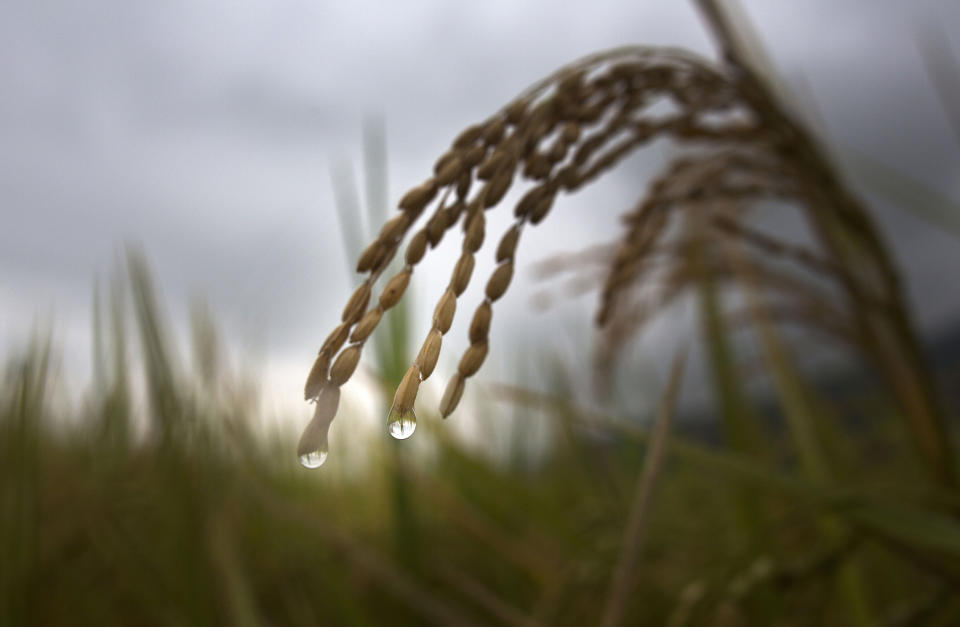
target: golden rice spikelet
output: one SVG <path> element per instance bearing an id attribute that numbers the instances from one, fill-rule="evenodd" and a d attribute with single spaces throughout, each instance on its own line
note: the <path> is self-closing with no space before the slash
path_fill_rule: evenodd
<path id="1" fill-rule="evenodd" d="M 343 385 L 353 374 L 358 364 L 362 349 L 362 345 L 358 344 L 354 344 L 346 348 L 336 359 L 330 369 L 330 380 L 332 384 L 339 387 Z"/>
<path id="2" fill-rule="evenodd" d="M 428 203 L 435 197 L 438 189 L 435 180 L 431 179 L 411 189 L 403 196 L 398 204 L 399 208 L 406 212 L 414 214 L 419 214 Z"/>
<path id="3" fill-rule="evenodd" d="M 501 118 L 497 118 L 488 123 L 484 130 L 483 139 L 486 145 L 495 145 L 500 142 L 504 135 L 506 127 L 505 121 Z"/>
<path id="4" fill-rule="evenodd" d="M 464 352 L 458 366 L 458 371 L 465 377 L 471 376 L 477 372 L 488 354 L 489 342 L 483 341 L 472 345 Z"/>
<path id="5" fill-rule="evenodd" d="M 390 243 L 394 242 L 402 236 L 410 224 L 410 218 L 405 212 L 388 220 L 382 227 L 378 237 L 379 241 Z"/>
<path id="6" fill-rule="evenodd" d="M 535 225 L 542 221 L 548 213 L 552 206 L 554 199 L 553 193 L 548 191 L 537 203 L 533 205 L 529 213 L 528 218 L 529 222 Z"/>
<path id="7" fill-rule="evenodd" d="M 519 224 L 515 224 L 506 232 L 499 242 L 496 254 L 496 262 L 499 263 L 508 259 L 512 259 L 515 253 L 520 234 L 521 227 Z"/>
<path id="8" fill-rule="evenodd" d="M 495 151 L 482 163 L 478 167 L 476 173 L 477 178 L 481 180 L 490 180 L 504 170 L 512 169 L 511 156 L 507 151 L 502 148 Z"/>
<path id="9" fill-rule="evenodd" d="M 455 154 L 436 172 L 436 181 L 438 185 L 444 186 L 454 182 L 458 179 L 463 169 L 464 165 L 459 156 Z"/>
<path id="10" fill-rule="evenodd" d="M 460 372 L 456 372 L 451 379 L 448 384 L 440 403 L 439 409 L 443 418 L 448 417 L 456 408 L 463 394 L 465 385 L 465 378 Z"/>
<path id="11" fill-rule="evenodd" d="M 356 343 L 365 341 L 378 325 L 384 311 L 382 307 L 378 306 L 366 313 L 355 326 L 350 336 L 350 341 Z"/>
<path id="12" fill-rule="evenodd" d="M 564 125 L 560 135 L 561 139 L 565 144 L 570 145 L 576 143 L 580 136 L 580 125 L 576 121 L 572 122 L 569 122 Z"/>
<path id="13" fill-rule="evenodd" d="M 412 273 L 410 269 L 404 269 L 389 280 L 379 298 L 380 305 L 384 310 L 389 309 L 398 303 L 401 298 L 410 281 L 410 277 Z"/>
<path id="14" fill-rule="evenodd" d="M 448 288 L 441 297 L 435 309 L 433 317 L 433 326 L 442 333 L 446 333 L 452 324 L 455 313 L 457 295 L 452 289 Z"/>
<path id="15" fill-rule="evenodd" d="M 492 178 L 488 183 L 485 190 L 484 199 L 484 207 L 489 208 L 494 206 L 500 202 L 510 188 L 513 178 L 514 173 L 512 169 L 504 169 Z"/>
<path id="16" fill-rule="evenodd" d="M 408 369 L 396 390 L 392 406 L 392 410 L 397 412 L 404 413 L 412 409 L 418 392 L 420 381 L 420 368 L 417 364 L 413 364 Z"/>
<path id="17" fill-rule="evenodd" d="M 508 105 L 505 110 L 505 117 L 507 122 L 512 125 L 516 126 L 525 119 L 528 104 L 526 100 L 516 100 Z"/>
<path id="18" fill-rule="evenodd" d="M 383 251 L 384 245 L 378 240 L 370 244 L 360 255 L 356 268 L 357 273 L 363 273 L 372 269 L 380 257 L 385 253 Z"/>
<path id="19" fill-rule="evenodd" d="M 463 130 L 454 140 L 453 145 L 456 148 L 468 148 L 479 140 L 482 136 L 485 128 L 480 124 L 470 126 Z"/>
<path id="20" fill-rule="evenodd" d="M 474 268 L 475 262 L 473 254 L 469 252 L 463 252 L 456 264 L 453 271 L 450 283 L 450 289 L 458 296 L 463 293 L 469 283 Z"/>
<path id="21" fill-rule="evenodd" d="M 543 199 L 549 195 L 549 189 L 544 185 L 539 185 L 532 188 L 523 195 L 516 205 L 514 213 L 515 217 L 524 217 L 530 213 Z"/>
<path id="22" fill-rule="evenodd" d="M 431 247 L 437 247 L 448 227 L 448 220 L 446 214 L 442 212 L 438 212 L 431 217 L 426 226 L 427 239 Z"/>
<path id="23" fill-rule="evenodd" d="M 487 149 L 485 146 L 478 144 L 473 146 L 464 152 L 462 158 L 466 167 L 471 168 L 477 165 L 483 161 L 486 155 Z"/>
<path id="24" fill-rule="evenodd" d="M 351 324 L 361 317 L 369 302 L 371 294 L 371 288 L 368 281 L 364 281 L 360 286 L 358 286 L 349 299 L 342 313 L 342 322 Z"/>
<path id="25" fill-rule="evenodd" d="M 308 375 L 304 388 L 304 394 L 305 400 L 311 400 L 317 397 L 326 381 L 331 359 L 330 354 L 321 352 L 317 357 Z"/>
<path id="26" fill-rule="evenodd" d="M 463 250 L 475 253 L 483 244 L 485 233 L 485 220 L 483 212 L 477 212 L 470 218 L 464 239 L 463 246 Z"/>
<path id="27" fill-rule="evenodd" d="M 348 336 L 351 324 L 346 323 L 342 323 L 332 331 L 325 341 L 321 349 L 321 353 L 326 353 L 333 356 L 344 344 Z"/>
<path id="28" fill-rule="evenodd" d="M 443 334 L 439 329 L 433 328 L 428 334 L 423 344 L 415 361 L 420 367 L 421 380 L 426 380 L 432 373 L 437 363 L 441 347 Z"/>
<path id="29" fill-rule="evenodd" d="M 513 276 L 513 262 L 509 261 L 502 264 L 495 269 L 488 282 L 486 288 L 486 296 L 492 302 L 498 300 L 505 292 Z"/>
<path id="30" fill-rule="evenodd" d="M 490 302 L 484 301 L 476 310 L 470 324 L 469 331 L 469 337 L 472 344 L 486 341 L 488 338 L 490 325 L 492 318 L 492 308 Z"/>
<path id="31" fill-rule="evenodd" d="M 408 243 L 405 255 L 405 260 L 408 265 L 416 265 L 423 257 L 425 253 L 428 237 L 427 231 L 421 229 L 412 237 Z"/>

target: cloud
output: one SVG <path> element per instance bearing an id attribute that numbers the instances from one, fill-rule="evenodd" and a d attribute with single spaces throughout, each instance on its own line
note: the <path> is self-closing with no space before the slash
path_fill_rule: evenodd
<path id="1" fill-rule="evenodd" d="M 426 2 L 230 2 L 130 3 L 98 0 L 81 3 L 32 2 L 0 8 L 0 179 L 3 227 L 0 233 L 0 283 L 21 312 L 56 298 L 61 315 L 85 316 L 92 273 L 110 266 L 125 241 L 143 244 L 170 299 L 179 304 L 201 291 L 236 329 L 260 328 L 271 351 L 290 360 L 313 352 L 336 316 L 347 287 L 328 177 L 329 163 L 344 156 L 359 161 L 360 121 L 370 111 L 385 115 L 389 131 L 391 199 L 424 177 L 451 137 L 465 125 L 485 118 L 518 91 L 562 63 L 600 48 L 634 42 L 681 45 L 710 54 L 710 42 L 690 3 Z M 957 195 L 958 148 L 950 143 L 912 47 L 912 25 L 929 19 L 957 23 L 958 9 L 945 3 L 858 2 L 772 3 L 755 0 L 745 4 L 778 65 L 790 76 L 802 72 L 821 108 L 826 127 L 835 143 L 875 154 L 945 192 Z M 582 197 L 564 199 L 524 252 L 523 263 L 611 237 L 618 227 L 615 217 L 634 201 L 636 180 L 659 156 L 656 150 L 636 159 Z M 913 294 L 922 313 L 936 308 L 938 321 L 960 315 L 960 297 L 946 306 L 930 281 L 959 256 L 955 243 L 914 220 L 886 210 L 883 221 L 917 287 Z M 527 302 L 518 296 L 503 311 L 526 315 Z M 426 283 L 445 280 L 446 269 L 417 275 Z"/>

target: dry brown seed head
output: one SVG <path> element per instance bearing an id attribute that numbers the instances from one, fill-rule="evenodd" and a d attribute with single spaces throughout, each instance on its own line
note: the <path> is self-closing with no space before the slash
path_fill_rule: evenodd
<path id="1" fill-rule="evenodd" d="M 531 209 L 528 218 L 531 224 L 537 225 L 547 214 L 551 208 L 554 200 L 554 196 L 552 193 L 548 193 L 535 204 Z"/>
<path id="2" fill-rule="evenodd" d="M 514 173 L 512 169 L 504 169 L 497 175 L 487 183 L 484 198 L 484 208 L 492 207 L 499 203 L 504 196 L 511 185 Z"/>
<path id="3" fill-rule="evenodd" d="M 407 246 L 405 257 L 406 265 L 416 265 L 423 257 L 425 253 L 428 235 L 425 229 L 421 229 L 412 237 Z"/>
<path id="4" fill-rule="evenodd" d="M 636 78 L 650 73 L 650 67 L 639 61 L 623 61 L 612 66 L 609 70 L 609 74 L 614 78 L 625 83 L 632 83 Z"/>
<path id="5" fill-rule="evenodd" d="M 570 145 L 576 143 L 580 136 L 580 125 L 576 122 L 568 122 L 563 127 L 561 134 L 561 139 L 566 145 Z"/>
<path id="6" fill-rule="evenodd" d="M 577 118 L 580 123 L 587 124 L 591 124 L 597 122 L 603 115 L 610 103 L 601 101 L 592 105 L 580 108 L 577 115 Z"/>
<path id="7" fill-rule="evenodd" d="M 564 160 L 567 153 L 567 145 L 561 141 L 555 141 L 548 152 L 546 157 L 553 163 L 558 163 Z"/>
<path id="8" fill-rule="evenodd" d="M 410 218 L 407 214 L 403 213 L 392 218 L 385 223 L 381 229 L 378 238 L 381 242 L 392 243 L 401 237 L 410 223 Z"/>
<path id="9" fill-rule="evenodd" d="M 453 226 L 459 219 L 466 207 L 466 202 L 462 200 L 459 200 L 448 208 L 447 220 L 448 226 Z"/>
<path id="10" fill-rule="evenodd" d="M 450 288 L 457 297 L 463 293 L 469 283 L 471 277 L 475 262 L 473 254 L 469 252 L 463 252 L 455 266 L 451 277 Z"/>
<path id="11" fill-rule="evenodd" d="M 462 226 L 465 232 L 470 220 L 474 214 L 482 212 L 484 208 L 484 197 L 486 193 L 485 189 L 481 189 L 479 193 L 474 196 L 466 206 L 466 217 Z"/>
<path id="12" fill-rule="evenodd" d="M 469 221 L 464 239 L 463 246 L 463 251 L 475 252 L 482 246 L 485 234 L 485 218 L 483 212 L 477 212 L 472 215 Z"/>
<path id="13" fill-rule="evenodd" d="M 442 215 L 443 223 L 446 229 L 448 229 L 455 224 L 460 214 L 460 209 L 456 206 L 464 204 L 462 201 L 458 201 L 443 208 L 438 212 Z"/>
<path id="14" fill-rule="evenodd" d="M 346 340 L 350 329 L 351 324 L 347 323 L 342 323 L 331 332 L 324 342 L 320 352 L 332 355 L 336 353 L 342 346 Z"/>
<path id="15" fill-rule="evenodd" d="M 436 173 L 436 180 L 438 185 L 445 186 L 457 180 L 463 170 L 463 163 L 459 156 L 455 155 Z"/>
<path id="16" fill-rule="evenodd" d="M 370 270 L 371 273 L 376 274 L 381 273 L 391 261 L 397 252 L 398 247 L 395 242 L 394 244 L 382 246 L 374 260 L 373 265 Z"/>
<path id="17" fill-rule="evenodd" d="M 495 269 L 488 282 L 486 288 L 486 296 L 492 302 L 500 298 L 505 292 L 511 280 L 513 272 L 513 264 L 512 260 L 502 264 Z"/>
<path id="18" fill-rule="evenodd" d="M 514 215 L 519 218 L 527 215 L 541 202 L 543 198 L 549 196 L 550 192 L 546 185 L 540 185 L 530 188 L 518 202 L 515 208 Z"/>
<path id="19" fill-rule="evenodd" d="M 330 369 L 330 380 L 332 384 L 338 387 L 343 385 L 352 375 L 358 364 L 362 349 L 362 345 L 358 344 L 354 344 L 346 348 L 336 359 Z"/>
<path id="20" fill-rule="evenodd" d="M 485 301 L 476 309 L 469 328 L 469 337 L 472 344 L 476 344 L 487 340 L 492 317 L 492 308 L 489 302 Z"/>
<path id="21" fill-rule="evenodd" d="M 462 159 L 467 168 L 471 168 L 483 161 L 486 155 L 487 149 L 483 144 L 476 144 L 463 153 Z"/>
<path id="22" fill-rule="evenodd" d="M 384 310 L 389 309 L 399 302 L 409 282 L 411 274 L 411 269 L 404 269 L 389 280 L 380 296 L 379 301 L 380 305 Z"/>
<path id="23" fill-rule="evenodd" d="M 576 165 L 583 165 L 592 155 L 607 139 L 604 133 L 599 133 L 591 136 L 582 142 L 574 153 L 573 162 Z"/>
<path id="24" fill-rule="evenodd" d="M 438 329 L 432 329 L 428 334 L 422 346 L 416 359 L 416 363 L 420 364 L 420 370 L 421 380 L 426 380 L 432 373 L 436 365 L 441 348 L 442 340 L 442 332 Z"/>
<path id="25" fill-rule="evenodd" d="M 526 122 L 526 126 L 529 130 L 531 136 L 538 139 L 543 137 L 551 131 L 557 122 L 556 116 L 557 108 L 557 103 L 555 99 L 549 98 L 538 103 L 531 112 Z"/>
<path id="26" fill-rule="evenodd" d="M 453 143 L 454 147 L 459 149 L 468 148 L 480 139 L 484 130 L 482 125 L 476 124 L 478 125 L 472 125 L 463 130 L 455 139 Z"/>
<path id="27" fill-rule="evenodd" d="M 464 201 L 468 195 L 472 184 L 473 178 L 469 172 L 463 172 L 457 182 L 456 191 L 457 199 L 460 201 Z"/>
<path id="28" fill-rule="evenodd" d="M 465 351 L 458 366 L 458 372 L 465 377 L 471 376 L 477 372 L 482 364 L 487 354 L 489 346 L 488 342 L 484 341 L 479 343 L 473 344 Z"/>
<path id="29" fill-rule="evenodd" d="M 455 149 L 451 149 L 444 153 L 434 164 L 434 174 L 437 174 L 450 162 L 458 157 L 461 151 Z"/>
<path id="30" fill-rule="evenodd" d="M 392 410 L 402 413 L 412 409 L 416 398 L 420 382 L 420 367 L 416 364 L 411 365 L 398 386 L 394 397 Z"/>
<path id="31" fill-rule="evenodd" d="M 568 72 L 561 78 L 557 88 L 559 93 L 564 95 L 579 94 L 583 86 L 584 72 L 582 69 L 573 69 Z"/>
<path id="32" fill-rule="evenodd" d="M 484 131 L 483 138 L 486 145 L 495 145 L 499 143 L 503 137 L 506 128 L 505 121 L 501 118 L 496 118 L 487 125 Z"/>
<path id="33" fill-rule="evenodd" d="M 461 399 L 465 385 L 465 377 L 457 371 L 450 380 L 443 396 L 439 407 L 442 417 L 445 418 L 453 412 Z"/>
<path id="34" fill-rule="evenodd" d="M 456 308 L 456 300 L 457 296 L 452 289 L 448 288 L 441 297 L 435 309 L 433 317 L 433 326 L 443 334 L 449 330 L 453 320 Z"/>
<path id="35" fill-rule="evenodd" d="M 330 354 L 321 352 L 317 357 L 311 369 L 306 381 L 304 388 L 304 394 L 305 400 L 310 400 L 317 397 L 326 381 L 330 363 Z"/>
<path id="36" fill-rule="evenodd" d="M 481 180 L 489 180 L 503 170 L 514 168 L 511 162 L 512 158 L 508 151 L 501 148 L 491 153 L 479 166 L 476 171 L 477 178 Z"/>
<path id="37" fill-rule="evenodd" d="M 435 180 L 431 179 L 411 189 L 404 195 L 398 204 L 400 209 L 414 215 L 418 215 L 429 202 L 433 199 L 437 192 L 437 185 Z"/>
<path id="38" fill-rule="evenodd" d="M 505 117 L 508 123 L 515 126 L 524 120 L 528 104 L 525 100 L 517 100 L 508 105 L 505 111 Z"/>
<path id="39" fill-rule="evenodd" d="M 432 247 L 436 247 L 442 239 L 447 227 L 448 218 L 443 212 L 438 212 L 431 217 L 426 226 L 427 237 L 428 241 Z"/>
<path id="40" fill-rule="evenodd" d="M 371 289 L 369 281 L 365 281 L 359 286 L 358 286 L 349 299 L 342 313 L 342 322 L 351 324 L 357 320 L 365 311 L 370 299 Z"/>
<path id="41" fill-rule="evenodd" d="M 499 263 L 505 260 L 513 258 L 517 245 L 521 228 L 520 224 L 515 224 L 506 232 L 500 241 L 496 253 L 496 262 Z"/>
<path id="42" fill-rule="evenodd" d="M 553 164 L 547 156 L 538 152 L 532 152 L 526 160 L 523 175 L 536 180 L 541 180 L 549 176 L 553 166 Z"/>
<path id="43" fill-rule="evenodd" d="M 360 255 L 356 269 L 358 273 L 364 273 L 370 270 L 374 266 L 377 259 L 382 253 L 383 244 L 378 240 L 370 244 Z"/>
<path id="44" fill-rule="evenodd" d="M 366 313 L 360 320 L 354 328 L 350 336 L 350 342 L 364 342 L 378 325 L 384 311 L 379 305 Z"/>
<path id="45" fill-rule="evenodd" d="M 555 178 L 556 184 L 561 188 L 568 190 L 575 189 L 580 182 L 580 178 L 575 165 L 567 165 L 557 171 Z"/>

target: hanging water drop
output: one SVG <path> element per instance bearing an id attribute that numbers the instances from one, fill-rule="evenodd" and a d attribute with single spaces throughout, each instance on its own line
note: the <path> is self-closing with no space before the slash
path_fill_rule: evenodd
<path id="1" fill-rule="evenodd" d="M 302 434 L 297 447 L 297 454 L 300 464 L 306 468 L 313 469 L 323 465 L 328 455 L 328 433 L 330 425 L 335 416 L 339 401 L 340 393 L 338 387 L 326 386 L 320 390 L 317 400 L 314 415 Z"/>
<path id="2" fill-rule="evenodd" d="M 321 447 L 314 451 L 303 454 L 299 456 L 299 461 L 302 466 L 309 469 L 314 469 L 320 467 L 325 461 L 328 455 L 328 447 L 325 442 Z"/>
<path id="3" fill-rule="evenodd" d="M 402 412 L 394 409 L 389 412 L 388 419 L 388 433 L 394 438 L 400 440 L 409 438 L 414 432 L 416 428 L 416 416 L 412 408 Z"/>

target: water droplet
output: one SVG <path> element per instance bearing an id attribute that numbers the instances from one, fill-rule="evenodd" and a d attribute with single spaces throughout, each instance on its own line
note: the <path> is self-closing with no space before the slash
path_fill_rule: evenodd
<path id="1" fill-rule="evenodd" d="M 299 456 L 299 460 L 302 466 L 309 469 L 314 469 L 320 467 L 325 461 L 328 455 L 328 449 L 326 443 L 316 450 Z"/>
<path id="2" fill-rule="evenodd" d="M 400 412 L 392 409 L 388 417 L 388 432 L 393 438 L 401 440 L 409 438 L 414 432 L 416 428 L 416 416 L 413 410 L 411 409 L 404 412 Z"/>

